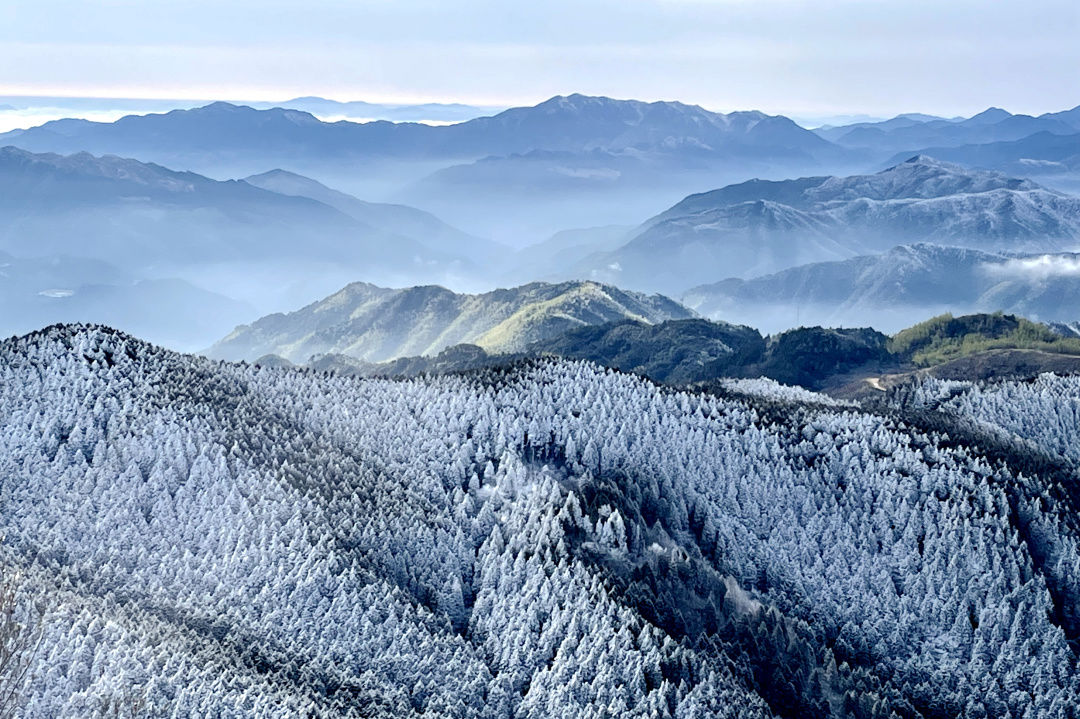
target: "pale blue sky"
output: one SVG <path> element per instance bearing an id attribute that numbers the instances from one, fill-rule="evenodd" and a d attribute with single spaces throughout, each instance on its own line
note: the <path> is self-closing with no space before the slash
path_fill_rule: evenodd
<path id="1" fill-rule="evenodd" d="M 1073 0 L 848 0 L 811 2 L 790 0 L 560 0 L 305 0 L 3 0 L 0 4 L 0 95 L 22 94 L 275 100 L 311 93 L 337 99 L 384 102 L 453 101 L 493 105 L 530 104 L 555 94 L 574 92 L 646 99 L 679 99 L 722 111 L 752 108 L 805 116 L 845 113 L 894 114 L 905 110 L 967 115 L 994 104 L 1016 112 L 1038 113 L 1080 105 L 1080 2 Z"/>

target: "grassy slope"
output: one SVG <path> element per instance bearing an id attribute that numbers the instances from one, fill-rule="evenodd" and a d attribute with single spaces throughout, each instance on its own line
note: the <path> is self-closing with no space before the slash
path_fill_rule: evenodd
<path id="1" fill-rule="evenodd" d="M 889 342 L 888 351 L 921 367 L 930 367 L 991 350 L 1009 349 L 1028 350 L 1064 354 L 1080 354 L 1080 339 L 1061 337 L 1046 327 L 1018 316 L 996 313 L 954 317 L 950 314 L 938 316 L 897 333 Z"/>

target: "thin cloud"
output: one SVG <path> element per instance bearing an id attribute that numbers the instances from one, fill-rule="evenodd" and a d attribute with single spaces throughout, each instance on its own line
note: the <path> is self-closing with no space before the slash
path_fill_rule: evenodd
<path id="1" fill-rule="evenodd" d="M 1080 255 L 1048 255 L 1035 257 L 1009 260 L 1001 263 L 990 263 L 983 266 L 983 271 L 990 275 L 1001 277 L 1022 277 L 1028 279 L 1047 279 L 1055 277 L 1067 277 L 1080 276 Z"/>

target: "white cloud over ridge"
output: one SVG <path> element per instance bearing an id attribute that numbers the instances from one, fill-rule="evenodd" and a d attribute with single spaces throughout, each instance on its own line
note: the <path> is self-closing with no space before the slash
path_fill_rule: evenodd
<path id="1" fill-rule="evenodd" d="M 1042 256 L 1010 259 L 1000 263 L 989 263 L 983 266 L 983 271 L 988 274 L 1004 278 L 1013 277 L 1021 277 L 1027 279 L 1047 279 L 1057 277 L 1080 277 L 1080 255 L 1074 254 L 1067 254 L 1055 255 L 1047 254 Z"/>

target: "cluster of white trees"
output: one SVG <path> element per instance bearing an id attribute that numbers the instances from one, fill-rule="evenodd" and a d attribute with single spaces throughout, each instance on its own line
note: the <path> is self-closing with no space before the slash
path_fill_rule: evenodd
<path id="1" fill-rule="evenodd" d="M 1030 381 L 1020 382 L 954 382 L 928 381 L 920 389 L 924 394 L 950 397 L 938 407 L 946 411 L 958 413 L 1032 443 L 1038 449 L 1053 453 L 1080 466 L 1080 377 L 1072 376 L 1063 377 L 1047 372 Z"/>
<path id="2" fill-rule="evenodd" d="M 0 345 L 0 508 L 6 565 L 23 571 L 23 591 L 48 601 L 42 637 L 21 696 L 22 717 L 88 716 L 135 705 L 147 716 L 742 717 L 807 714 L 864 717 L 1072 717 L 1080 701 L 1076 655 L 1068 642 L 1080 595 L 1079 535 L 1059 496 L 1032 477 L 888 418 L 820 404 L 782 416 L 753 402 L 676 392 L 584 363 L 539 362 L 512 369 L 408 381 L 366 380 L 212 362 L 166 352 L 102 328 L 58 327 Z M 1052 404 L 1071 396 L 1048 379 L 1047 389 L 1002 401 Z M 780 400 L 804 397 L 747 384 Z"/>

